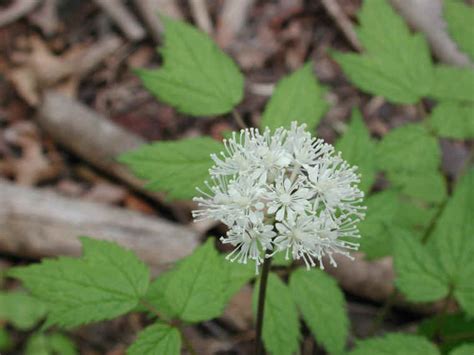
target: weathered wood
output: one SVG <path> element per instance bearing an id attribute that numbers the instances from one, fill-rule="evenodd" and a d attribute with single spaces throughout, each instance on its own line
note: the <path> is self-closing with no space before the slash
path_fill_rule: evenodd
<path id="1" fill-rule="evenodd" d="M 77 237 L 85 235 L 102 239 L 114 241 L 133 250 L 148 264 L 155 270 L 159 271 L 168 267 L 177 260 L 191 253 L 199 242 L 199 235 L 189 228 L 174 224 L 160 218 L 156 218 L 115 207 L 63 197 L 54 192 L 19 186 L 0 180 L 0 250 L 15 255 L 37 258 L 61 255 L 81 255 L 80 244 Z"/>
<path id="2" fill-rule="evenodd" d="M 444 63 L 457 66 L 472 66 L 473 64 L 467 55 L 460 50 L 454 40 L 452 39 L 447 31 L 447 26 L 442 14 L 443 1 L 439 0 L 389 0 L 393 6 L 406 20 L 415 30 L 420 31 L 424 33 L 436 57 Z"/>

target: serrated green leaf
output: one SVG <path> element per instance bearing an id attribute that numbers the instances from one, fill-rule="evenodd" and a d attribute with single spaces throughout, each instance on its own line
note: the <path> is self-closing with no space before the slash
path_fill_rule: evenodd
<path id="1" fill-rule="evenodd" d="M 166 274 L 164 281 L 160 277 L 151 284 L 150 291 L 146 297 L 147 301 L 154 305 L 159 311 L 163 311 L 170 317 L 175 317 L 188 322 L 197 322 L 214 318 L 221 314 L 228 300 L 225 290 L 228 274 L 228 270 L 223 267 L 221 258 L 214 246 L 214 238 L 209 238 L 207 242 L 195 250 L 193 254 L 180 261 L 173 269 Z"/>
<path id="2" fill-rule="evenodd" d="M 292 257 L 289 252 L 288 258 L 287 260 L 286 253 L 280 252 L 282 253 L 277 253 L 272 257 L 272 261 L 271 265 L 274 266 L 287 266 L 291 265 L 293 261 Z"/>
<path id="3" fill-rule="evenodd" d="M 474 25 L 474 8 L 465 4 L 461 1 L 447 0 L 443 2 L 444 17 L 447 23 L 447 28 L 449 33 L 463 51 L 466 53 L 474 60 Z"/>
<path id="4" fill-rule="evenodd" d="M 416 302 L 427 302 L 441 299 L 447 295 L 449 291 L 448 281 L 444 276 L 440 266 L 434 257 L 430 254 L 428 249 L 414 238 L 412 235 L 400 234 L 394 240 L 394 263 L 396 274 L 396 285 L 401 290 L 408 300 Z"/>
<path id="5" fill-rule="evenodd" d="M 474 344 L 464 344 L 451 351 L 449 355 L 470 355 L 474 354 Z"/>
<path id="6" fill-rule="evenodd" d="M 430 203 L 438 204 L 445 200 L 447 193 L 447 188 L 445 179 L 443 175 L 437 171 L 433 170 L 414 174 L 408 173 L 393 173 L 389 174 L 389 180 L 396 186 L 400 186 L 402 194 Z"/>
<path id="7" fill-rule="evenodd" d="M 177 329 L 163 323 L 156 323 L 146 328 L 139 333 L 136 340 L 127 350 L 127 355 L 160 355 L 164 354 L 169 355 L 179 355 L 181 352 L 181 335 Z"/>
<path id="8" fill-rule="evenodd" d="M 422 337 L 414 335 L 391 333 L 382 337 L 374 338 L 357 342 L 356 349 L 350 352 L 350 355 L 422 355 L 439 355 L 439 352 L 435 345 L 429 342 L 429 341 Z"/>
<path id="9" fill-rule="evenodd" d="M 222 267 L 227 270 L 227 285 L 225 288 L 225 299 L 229 300 L 246 284 L 252 279 L 256 276 L 255 270 L 255 266 L 251 263 L 243 264 L 236 262 L 231 262 L 222 257 Z"/>
<path id="10" fill-rule="evenodd" d="M 142 296 L 146 293 L 149 281 L 149 269 L 131 252 L 114 243 L 81 237 L 84 257 L 79 259 L 66 257 L 54 259 L 45 259 L 39 264 L 11 269 L 10 276 L 20 279 L 33 294 L 46 304 L 48 311 L 46 326 L 57 325 L 67 328 L 117 317 L 134 309 Z"/>
<path id="11" fill-rule="evenodd" d="M 299 123 L 306 123 L 311 130 L 318 124 L 328 107 L 328 103 L 322 98 L 325 91 L 320 85 L 313 73 L 312 67 L 312 63 L 309 62 L 300 69 L 279 81 L 273 94 L 264 111 L 260 125 L 262 128 L 267 127 L 274 129 L 281 127 L 289 128 L 293 120 Z"/>
<path id="12" fill-rule="evenodd" d="M 244 88 L 244 78 L 231 58 L 220 49 L 216 45 L 208 35 L 185 23 L 161 16 L 165 29 L 165 42 L 160 51 L 163 56 L 164 64 L 159 70 L 150 70 L 140 69 L 136 71 L 146 88 L 160 100 L 176 108 L 181 112 L 196 116 L 213 116 L 229 112 L 242 100 Z"/>
<path id="13" fill-rule="evenodd" d="M 277 275 L 270 273 L 268 279 L 266 294 L 262 334 L 264 345 L 269 354 L 276 355 L 290 355 L 296 353 L 300 336 L 297 308 L 292 298 L 291 292 L 287 285 L 285 285 Z M 253 311 L 256 316 L 257 310 L 259 288 L 258 285 L 254 288 L 253 299 Z"/>
<path id="14" fill-rule="evenodd" d="M 402 175 L 414 175 L 427 172 L 437 171 L 440 161 L 441 154 L 437 139 L 431 136 L 427 130 L 422 126 L 418 124 L 407 124 L 398 128 L 394 129 L 385 135 L 377 147 L 377 164 L 380 169 L 385 171 L 395 177 Z"/>
<path id="15" fill-rule="evenodd" d="M 25 347 L 25 355 L 51 355 L 49 348 L 48 340 L 46 335 L 41 333 L 37 333 L 29 337 Z"/>
<path id="16" fill-rule="evenodd" d="M 392 250 L 392 239 L 394 235 L 398 234 L 400 227 L 393 223 L 394 219 L 399 208 L 398 194 L 394 191 L 387 190 L 380 193 L 374 194 L 367 198 L 365 202 L 367 209 L 367 213 L 366 218 L 358 224 L 361 235 L 360 244 L 360 250 L 363 251 L 368 259 L 373 259 L 382 257 L 391 254 Z"/>
<path id="17" fill-rule="evenodd" d="M 47 334 L 41 333 L 34 333 L 28 340 L 25 349 L 25 355 L 74 355 L 78 354 L 75 344 L 67 337 L 65 335 L 58 333 Z"/>
<path id="18" fill-rule="evenodd" d="M 10 350 L 13 346 L 13 342 L 11 337 L 9 333 L 6 329 L 2 328 L 0 328 L 0 351 L 6 351 Z"/>
<path id="19" fill-rule="evenodd" d="M 431 339 L 438 337 L 441 341 L 440 348 L 443 354 L 448 352 L 454 348 L 466 342 L 470 342 L 474 343 L 474 319 L 469 319 L 465 314 L 457 313 L 459 314 L 437 315 L 425 320 L 418 326 L 418 334 L 419 334 Z"/>
<path id="20" fill-rule="evenodd" d="M 53 333 L 48 336 L 49 347 L 51 350 L 51 354 L 70 355 L 74 355 L 78 354 L 75 344 L 66 336 L 62 334 L 58 333 Z"/>
<path id="21" fill-rule="evenodd" d="M 359 110 L 353 110 L 351 121 L 343 136 L 336 142 L 335 147 L 338 150 L 342 152 L 343 158 L 353 165 L 357 165 L 359 169 L 358 170 L 361 175 L 361 182 L 359 186 L 361 190 L 367 193 L 375 180 L 376 171 L 375 162 L 375 157 L 376 147 L 375 142 L 371 139 L 370 134 L 363 120 Z"/>
<path id="22" fill-rule="evenodd" d="M 429 123 L 439 136 L 446 138 L 461 139 L 470 139 L 474 138 L 474 105 L 470 103 L 466 103 L 450 101 L 441 101 L 434 109 L 429 118 Z"/>
<path id="23" fill-rule="evenodd" d="M 467 68 L 460 68 L 442 65 L 436 65 L 434 73 L 434 81 L 433 86 L 429 93 L 429 96 L 441 100 L 456 100 L 470 102 L 474 102 L 474 70 Z"/>
<path id="24" fill-rule="evenodd" d="M 401 196 L 399 203 L 399 207 L 394 217 L 393 222 L 396 225 L 404 229 L 407 229 L 414 233 L 418 240 L 422 239 L 427 229 L 431 224 L 439 209 L 439 205 L 425 206 L 425 203 L 421 203 L 412 199 Z"/>
<path id="25" fill-rule="evenodd" d="M 474 168 L 471 168 L 457 185 L 452 197 L 451 197 L 437 222 L 429 243 L 432 249 L 440 263 L 449 283 L 453 288 L 455 297 L 463 309 L 470 315 L 474 315 L 474 285 L 472 281 L 474 278 L 474 260 L 471 255 L 474 255 L 474 219 L 471 212 L 474 211 Z"/>
<path id="26" fill-rule="evenodd" d="M 337 53 L 333 55 L 351 81 L 363 91 L 376 95 L 380 95 L 395 103 L 415 103 L 429 92 L 433 82 L 433 67 L 429 49 L 425 40 L 420 34 L 410 34 L 407 26 L 386 0 L 365 0 L 358 16 L 360 24 L 357 30 L 358 37 L 366 50 L 363 55 Z"/>
<path id="27" fill-rule="evenodd" d="M 203 187 L 203 183 L 209 176 L 209 168 L 214 164 L 210 156 L 213 153 L 217 153 L 223 149 L 222 144 L 208 137 L 199 137 L 174 141 L 169 141 L 157 142 L 145 145 L 133 151 L 128 152 L 120 156 L 119 161 L 127 165 L 136 175 L 149 181 L 146 187 L 151 190 L 162 191 L 167 191 L 170 198 L 181 199 L 191 199 L 197 194 L 196 187 Z"/>
<path id="28" fill-rule="evenodd" d="M 348 333 L 349 323 L 345 306 L 344 296 L 337 284 L 335 280 L 320 270 L 316 269 L 309 271 L 300 268 L 300 269 L 292 273 L 290 279 L 290 287 L 294 299 L 304 320 L 311 330 L 317 341 L 321 344 L 331 353 L 341 353 L 345 346 Z"/>
<path id="29" fill-rule="evenodd" d="M 37 299 L 30 296 L 23 292 L 0 292 L 0 320 L 11 323 L 16 328 L 22 330 L 28 330 L 35 326 L 46 314 L 46 308 L 44 304 Z"/>

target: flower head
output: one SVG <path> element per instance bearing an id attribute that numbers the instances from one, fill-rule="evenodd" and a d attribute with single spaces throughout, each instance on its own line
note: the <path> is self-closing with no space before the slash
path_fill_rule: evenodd
<path id="1" fill-rule="evenodd" d="M 340 254 L 350 257 L 349 250 L 357 250 L 359 244 L 347 241 L 347 237 L 358 238 L 357 222 L 365 216 L 365 209 L 361 204 L 364 195 L 358 188 L 359 178 L 356 167 L 352 167 L 337 154 L 332 146 L 319 139 L 313 138 L 306 130 L 306 125 L 293 122 L 290 129 L 279 128 L 272 134 L 268 128 L 262 134 L 256 129 L 246 129 L 224 141 L 225 151 L 211 156 L 215 164 L 210 170 L 211 183 L 206 182 L 208 192 L 200 190 L 202 196 L 194 198 L 200 208 L 192 213 L 196 220 L 208 218 L 221 221 L 229 227 L 227 234 L 221 241 L 236 247 L 226 258 L 246 264 L 249 259 L 255 261 L 257 270 L 265 257 L 283 251 L 287 258 L 302 259 L 308 267 L 316 265 L 316 260 L 323 267 L 322 257 L 327 256 L 331 264 L 336 265 L 333 254 Z"/>

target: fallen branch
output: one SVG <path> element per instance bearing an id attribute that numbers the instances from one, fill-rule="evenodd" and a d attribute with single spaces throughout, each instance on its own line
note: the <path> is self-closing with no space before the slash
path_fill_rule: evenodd
<path id="1" fill-rule="evenodd" d="M 238 1 L 232 0 L 226 0 L 224 4 L 218 20 L 216 37 L 217 41 L 221 47 L 227 48 L 234 38 L 245 25 L 247 21 L 250 8 L 252 7 L 256 0 L 242 0 Z"/>
<path id="2" fill-rule="evenodd" d="M 206 1 L 200 0 L 189 0 L 190 4 L 191 10 L 192 15 L 198 26 L 201 30 L 207 33 L 213 33 L 213 27 L 206 4 Z"/>
<path id="3" fill-rule="evenodd" d="M 148 29 L 150 34 L 156 43 L 160 41 L 164 29 L 162 25 L 160 20 L 159 15 L 165 15 L 175 19 L 182 19 L 183 17 L 180 9 L 176 4 L 175 0 L 134 0 L 134 3 L 137 9 L 144 21 Z"/>
<path id="4" fill-rule="evenodd" d="M 164 270 L 177 260 L 190 254 L 199 243 L 199 235 L 189 228 L 177 225 L 157 217 L 148 217 L 132 211 L 96 203 L 67 198 L 50 191 L 43 191 L 28 187 L 21 187 L 0 179 L 0 250 L 15 255 L 36 258 L 64 255 L 78 255 L 82 252 L 77 237 L 84 235 L 116 242 L 133 250 L 156 271 Z"/>
<path id="5" fill-rule="evenodd" d="M 112 19 L 122 31 L 125 35 L 130 41 L 139 41 L 143 39 L 146 34 L 145 30 L 132 14 L 126 7 L 121 0 L 109 1 L 111 0 L 95 0 L 95 3 L 103 9 Z"/>
<path id="6" fill-rule="evenodd" d="M 333 19 L 338 27 L 352 46 L 352 47 L 358 51 L 362 51 L 362 47 L 358 39 L 357 35 L 351 22 L 338 3 L 337 0 L 321 0 L 322 4 L 328 13 Z"/>
<path id="7" fill-rule="evenodd" d="M 22 17 L 26 15 L 34 9 L 42 0 L 15 0 L 9 7 L 1 11 L 0 12 L 0 27 L 10 24 Z"/>
<path id="8" fill-rule="evenodd" d="M 126 182 L 137 189 L 142 190 L 143 182 L 132 175 L 126 167 L 116 161 L 117 157 L 124 152 L 134 149 L 145 143 L 143 139 L 127 131 L 76 100 L 48 90 L 43 97 L 43 101 L 39 109 L 38 120 L 39 125 L 59 143 L 69 149 L 88 162 L 106 172 Z"/>
<path id="9" fill-rule="evenodd" d="M 433 50 L 435 56 L 444 63 L 459 66 L 472 66 L 473 64 L 469 59 L 467 55 L 461 52 L 456 44 L 446 31 L 446 24 L 442 15 L 442 0 L 390 0 L 391 3 L 413 28 L 424 33 L 429 43 Z"/>

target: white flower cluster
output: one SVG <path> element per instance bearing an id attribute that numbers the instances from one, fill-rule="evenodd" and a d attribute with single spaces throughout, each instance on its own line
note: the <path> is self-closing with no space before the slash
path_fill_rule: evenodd
<path id="1" fill-rule="evenodd" d="M 305 129 L 306 125 L 293 122 L 289 130 L 281 128 L 272 133 L 267 128 L 262 134 L 256 129 L 246 129 L 224 141 L 225 152 L 211 156 L 215 164 L 210 170 L 211 182 L 206 182 L 209 192 L 200 191 L 203 196 L 194 198 L 201 209 L 192 212 L 196 221 L 208 218 L 221 221 L 229 227 L 227 235 L 220 240 L 236 247 L 228 256 L 229 260 L 245 263 L 250 259 L 255 261 L 257 270 L 264 258 L 281 251 L 286 252 L 286 258 L 302 259 L 308 268 L 315 265 L 316 259 L 323 269 L 322 257 L 328 255 L 331 264 L 336 265 L 332 255 L 338 253 L 350 257 L 349 250 L 357 250 L 359 244 L 348 241 L 346 237 L 360 238 L 356 224 L 365 216 L 365 208 L 361 205 L 363 194 L 357 187 L 359 180 L 356 167 L 352 167 L 337 154 L 332 146 L 312 137 Z"/>

